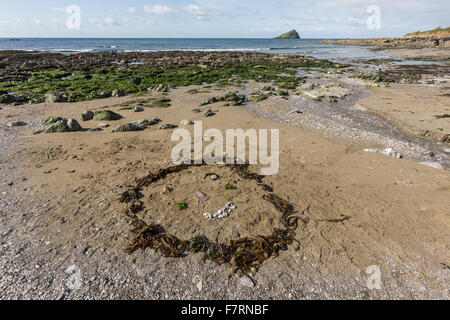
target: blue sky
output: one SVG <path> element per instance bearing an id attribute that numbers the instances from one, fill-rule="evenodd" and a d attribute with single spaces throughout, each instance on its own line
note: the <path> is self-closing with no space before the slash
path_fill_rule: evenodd
<path id="1" fill-rule="evenodd" d="M 257 38 L 269 38 L 295 28 L 303 38 L 326 38 L 399 36 L 409 32 L 449 25 L 450 0 L 319 0 L 315 1 L 311 0 L 188 0 L 151 1 L 145 0 L 70 0 L 0 0 L 0 37 L 131 37 L 162 38 L 166 37 Z M 372 4 L 380 8 L 381 27 L 371 31 L 366 22 L 370 15 L 366 10 Z M 66 24 L 69 16 L 67 9 L 71 4 L 80 7 L 81 27 L 69 29 Z"/>

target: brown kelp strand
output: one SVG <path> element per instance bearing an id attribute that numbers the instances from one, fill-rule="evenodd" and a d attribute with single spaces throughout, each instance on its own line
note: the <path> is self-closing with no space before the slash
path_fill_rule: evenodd
<path id="1" fill-rule="evenodd" d="M 260 235 L 232 240 L 228 244 L 222 243 L 213 243 L 205 236 L 198 235 L 189 240 L 182 240 L 166 232 L 162 226 L 153 224 L 149 225 L 135 216 L 144 209 L 144 205 L 139 199 L 139 194 L 143 189 L 160 180 L 165 179 L 168 175 L 179 172 L 193 166 L 202 166 L 206 164 L 194 165 L 182 164 L 161 169 L 136 181 L 136 186 L 122 193 L 120 201 L 128 204 L 124 212 L 127 216 L 131 217 L 133 223 L 136 227 L 133 231 L 135 235 L 133 240 L 126 249 L 127 253 L 131 254 L 139 249 L 143 250 L 150 248 L 165 257 L 175 258 L 184 256 L 188 253 L 203 254 L 203 261 L 210 260 L 220 264 L 231 264 L 234 273 L 247 274 L 251 272 L 257 272 L 261 264 L 269 258 L 278 256 L 280 252 L 286 250 L 295 242 L 301 244 L 294 238 L 300 217 L 294 216 L 295 212 L 293 205 L 277 195 L 273 193 L 273 188 L 266 186 L 263 190 L 270 193 L 263 196 L 265 200 L 271 203 L 282 215 L 280 219 L 284 229 L 274 229 L 273 234 L 264 236 Z M 242 178 L 248 180 L 254 180 L 260 185 L 264 177 L 250 171 L 248 164 L 224 165 Z"/>

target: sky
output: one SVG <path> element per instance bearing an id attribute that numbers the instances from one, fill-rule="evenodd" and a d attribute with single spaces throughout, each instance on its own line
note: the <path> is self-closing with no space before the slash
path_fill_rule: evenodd
<path id="1" fill-rule="evenodd" d="M 271 38 L 293 29 L 297 30 L 302 38 L 345 38 L 401 36 L 409 32 L 432 29 L 438 26 L 449 26 L 450 0 L 275 0 L 170 0 L 166 1 L 134 0 L 38 0 L 0 0 L 0 37 L 49 37 L 134 38 Z"/>

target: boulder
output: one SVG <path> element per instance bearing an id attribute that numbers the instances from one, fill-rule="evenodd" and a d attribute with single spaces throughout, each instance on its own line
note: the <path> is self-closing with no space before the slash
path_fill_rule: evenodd
<path id="1" fill-rule="evenodd" d="M 189 120 L 182 120 L 180 124 L 184 126 L 193 125 L 194 123 L 193 121 Z"/>
<path id="2" fill-rule="evenodd" d="M 14 122 L 8 122 L 7 126 L 10 127 L 18 127 L 25 126 L 28 124 L 22 121 L 16 121 Z"/>
<path id="3" fill-rule="evenodd" d="M 14 96 L 9 94 L 2 94 L 4 95 L 0 95 L 0 103 L 11 104 L 9 103 L 14 103 L 16 100 Z"/>
<path id="4" fill-rule="evenodd" d="M 46 119 L 43 122 L 46 127 L 44 131 L 46 133 L 52 133 L 73 132 L 80 131 L 83 129 L 80 125 L 76 120 L 72 119 L 67 120 L 67 119 L 60 117 L 50 117 Z"/>
<path id="5" fill-rule="evenodd" d="M 93 111 L 87 110 L 82 113 L 82 120 L 84 121 L 88 121 L 93 119 L 95 114 Z"/>
<path id="6" fill-rule="evenodd" d="M 169 124 L 166 124 L 162 125 L 159 129 L 161 130 L 174 129 L 179 127 L 176 125 Z"/>
<path id="7" fill-rule="evenodd" d="M 144 130 L 150 126 L 155 125 L 161 122 L 162 121 L 156 118 L 152 120 L 140 120 L 130 123 L 123 124 L 119 126 L 112 130 L 112 132 L 116 133 L 117 132 L 125 132 L 140 131 Z"/>
<path id="8" fill-rule="evenodd" d="M 123 117 L 119 114 L 109 110 L 103 110 L 99 111 L 96 111 L 94 115 L 93 119 L 99 121 L 113 121 L 122 119 Z"/>
<path id="9" fill-rule="evenodd" d="M 44 95 L 45 102 L 49 103 L 53 103 L 64 102 L 65 100 L 63 96 L 56 94 L 52 93 L 48 93 Z"/>
<path id="10" fill-rule="evenodd" d="M 112 96 L 115 97 L 121 97 L 125 95 L 120 89 L 116 89 L 112 91 Z"/>

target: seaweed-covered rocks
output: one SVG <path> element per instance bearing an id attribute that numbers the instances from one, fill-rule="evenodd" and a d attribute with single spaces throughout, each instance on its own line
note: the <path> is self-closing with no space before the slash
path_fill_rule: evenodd
<path id="1" fill-rule="evenodd" d="M 121 97 L 125 95 L 124 92 L 119 89 L 115 89 L 116 90 L 113 90 L 111 95 L 113 96 L 111 97 Z"/>
<path id="2" fill-rule="evenodd" d="M 210 109 L 206 111 L 204 115 L 206 117 L 211 117 L 215 115 L 215 113 L 211 110 Z"/>
<path id="3" fill-rule="evenodd" d="M 44 131 L 46 133 L 53 133 L 72 132 L 81 131 L 82 129 L 81 125 L 75 120 L 73 119 L 68 119 L 60 117 L 50 117 L 44 120 L 44 125 L 46 125 L 46 127 Z"/>
<path id="4" fill-rule="evenodd" d="M 127 132 L 140 131 L 144 130 L 150 126 L 155 125 L 161 122 L 162 121 L 156 118 L 152 120 L 139 120 L 134 122 L 128 123 L 123 124 L 119 126 L 111 131 L 115 133 L 120 132 Z"/>
<path id="5" fill-rule="evenodd" d="M 96 111 L 94 115 L 93 119 L 99 121 L 113 121 L 122 119 L 123 117 L 119 114 L 109 110 L 103 110 L 99 111 Z"/>
<path id="6" fill-rule="evenodd" d="M 25 126 L 28 124 L 22 121 L 16 121 L 14 122 L 8 122 L 7 125 L 9 127 L 20 127 Z"/>
<path id="7" fill-rule="evenodd" d="M 140 106 L 135 106 L 134 108 L 133 106 L 132 112 L 143 112 L 144 110 L 144 108 Z"/>
<path id="8" fill-rule="evenodd" d="M 44 95 L 45 102 L 49 103 L 53 103 L 64 102 L 67 100 L 64 96 L 58 94 L 52 93 L 48 93 Z"/>
<path id="9" fill-rule="evenodd" d="M 229 92 L 223 96 L 219 97 L 213 97 L 203 101 L 200 104 L 200 106 L 203 106 L 219 102 L 232 102 L 232 104 L 230 105 L 237 106 L 241 105 L 246 102 L 245 101 L 245 95 L 242 95 L 236 92 Z"/>
<path id="10" fill-rule="evenodd" d="M 16 100 L 14 96 L 9 94 L 3 94 L 1 95 L 0 96 L 0 103 L 11 104 L 9 103 L 14 103 Z"/>
<path id="11" fill-rule="evenodd" d="M 82 113 L 82 120 L 84 121 L 88 121 L 93 119 L 95 115 L 95 113 L 93 111 L 87 110 Z"/>
<path id="12" fill-rule="evenodd" d="M 179 127 L 176 125 L 169 124 L 165 124 L 161 126 L 160 127 L 159 129 L 161 130 L 174 129 Z"/>

